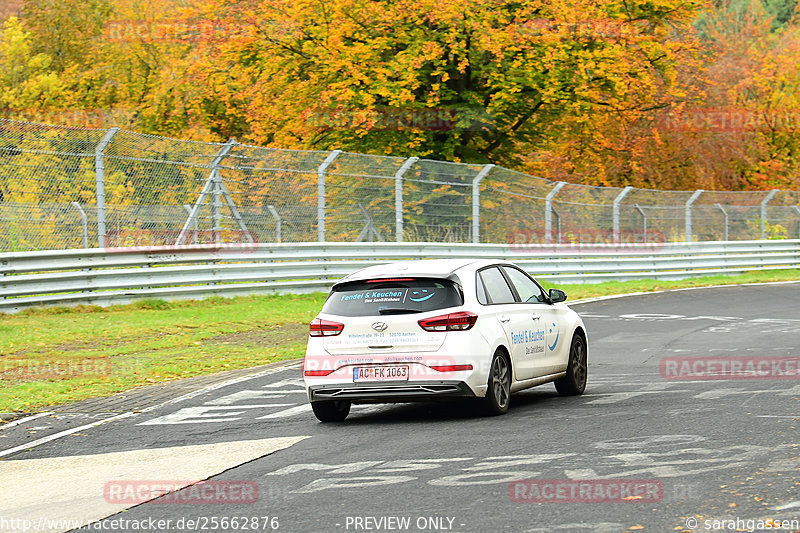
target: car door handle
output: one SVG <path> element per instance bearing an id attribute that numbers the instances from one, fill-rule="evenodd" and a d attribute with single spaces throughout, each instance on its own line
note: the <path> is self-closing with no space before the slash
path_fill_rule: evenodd
<path id="1" fill-rule="evenodd" d="M 506 323 L 510 321 L 510 317 L 504 316 L 502 316 L 499 318 L 500 322 Z"/>
<path id="2" fill-rule="evenodd" d="M 534 312 L 531 316 L 532 320 L 540 320 L 541 318 L 541 316 L 535 313 Z"/>

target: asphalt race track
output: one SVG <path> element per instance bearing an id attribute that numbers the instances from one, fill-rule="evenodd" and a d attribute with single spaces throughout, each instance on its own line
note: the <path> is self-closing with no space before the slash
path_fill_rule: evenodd
<path id="1" fill-rule="evenodd" d="M 736 531 L 736 523 L 707 520 L 740 520 L 738 530 L 748 530 L 748 520 L 800 520 L 800 377 L 796 374 L 800 347 L 800 282 L 675 291 L 575 304 L 589 331 L 589 382 L 585 396 L 561 398 L 550 384 L 514 395 L 508 415 L 489 418 L 472 416 L 470 402 L 355 406 L 345 424 L 318 424 L 303 394 L 299 364 L 284 367 L 147 411 L 124 415 L 107 423 L 62 436 L 37 447 L 6 454 L 0 462 L 0 530 L 15 530 L 10 518 L 37 520 L 42 517 L 105 521 L 84 530 L 147 531 L 277 531 L 298 532 L 391 531 L 523 532 Z M 42 437 L 108 417 L 73 412 L 72 418 L 43 418 L 1 430 L 0 451 L 24 445 L 29 430 Z M 210 478 L 207 494 L 191 487 L 149 502 L 138 504 L 136 487 L 195 481 Z M 738 375 L 703 375 L 732 360 L 745 365 Z M 748 362 L 761 373 L 747 373 Z"/>

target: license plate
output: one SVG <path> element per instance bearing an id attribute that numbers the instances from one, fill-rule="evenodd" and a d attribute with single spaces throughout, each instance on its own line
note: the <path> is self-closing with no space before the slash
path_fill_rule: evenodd
<path id="1" fill-rule="evenodd" d="M 356 367 L 353 371 L 353 382 L 359 382 L 384 381 L 407 381 L 409 376 L 409 366 L 371 366 L 369 367 Z"/>

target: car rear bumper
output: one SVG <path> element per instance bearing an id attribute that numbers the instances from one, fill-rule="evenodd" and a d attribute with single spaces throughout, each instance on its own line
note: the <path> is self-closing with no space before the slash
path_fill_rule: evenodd
<path id="1" fill-rule="evenodd" d="M 308 387 L 309 401 L 342 400 L 349 400 L 361 403 L 384 403 L 393 402 L 424 401 L 439 398 L 455 398 L 474 397 L 475 395 L 470 387 L 464 381 L 415 381 L 400 383 L 373 383 L 356 385 L 351 383 L 318 385 Z"/>

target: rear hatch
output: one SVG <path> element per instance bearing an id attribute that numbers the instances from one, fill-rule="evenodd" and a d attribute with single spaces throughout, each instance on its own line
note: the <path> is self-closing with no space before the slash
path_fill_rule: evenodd
<path id="1" fill-rule="evenodd" d="M 442 345 L 447 335 L 446 331 L 427 332 L 419 326 L 418 320 L 438 315 L 439 311 L 464 305 L 460 287 L 452 280 L 440 278 L 398 278 L 360 281 L 341 284 L 332 291 L 322 310 L 320 317 L 345 324 L 341 335 L 323 337 L 324 350 L 332 355 L 355 355 L 408 354 L 437 351 Z"/>

